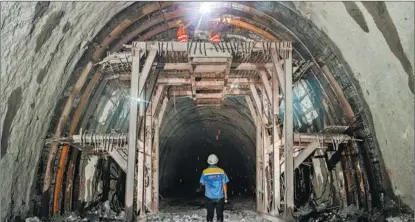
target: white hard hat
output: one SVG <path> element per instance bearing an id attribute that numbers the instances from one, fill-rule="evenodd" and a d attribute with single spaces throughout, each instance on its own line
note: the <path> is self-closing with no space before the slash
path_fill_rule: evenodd
<path id="1" fill-rule="evenodd" d="M 213 165 L 217 163 L 218 163 L 218 157 L 214 154 L 210 154 L 212 155 L 209 155 L 207 162 L 209 164 Z"/>

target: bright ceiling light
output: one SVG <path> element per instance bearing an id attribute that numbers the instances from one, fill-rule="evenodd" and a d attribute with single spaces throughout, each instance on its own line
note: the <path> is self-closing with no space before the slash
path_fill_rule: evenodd
<path id="1" fill-rule="evenodd" d="M 199 10 L 200 13 L 203 14 L 207 14 L 211 12 L 213 4 L 215 3 L 213 2 L 203 2 L 205 3 L 201 3 Z"/>

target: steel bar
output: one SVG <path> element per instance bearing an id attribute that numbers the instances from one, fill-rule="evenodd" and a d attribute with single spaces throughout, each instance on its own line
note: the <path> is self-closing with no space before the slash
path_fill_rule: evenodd
<path id="1" fill-rule="evenodd" d="M 67 100 L 64 108 L 58 122 L 54 135 L 57 139 L 61 135 L 64 125 L 68 119 L 71 110 L 74 102 L 79 93 L 86 81 L 89 73 L 92 68 L 92 62 L 89 62 L 82 71 L 81 74 Z M 53 165 L 58 149 L 58 144 L 53 144 L 49 152 L 47 161 L 46 165 L 44 181 L 42 190 L 43 192 L 44 198 L 50 198 L 51 192 L 50 194 L 50 189 L 52 178 Z M 54 194 L 53 200 L 54 198 L 52 209 L 52 213 L 58 213 L 59 209 L 59 195 L 55 196 Z M 66 164 L 66 158 L 61 158 L 59 165 L 61 167 Z M 66 153 L 60 154 L 66 156 L 69 151 L 69 146 L 68 149 L 62 150 Z M 63 174 L 61 175 L 57 175 L 58 179 L 57 184 L 62 178 Z M 43 206 L 45 207 L 49 209 L 49 206 Z M 49 203 L 44 203 L 47 205 Z M 60 186 L 59 184 L 56 186 Z"/>
<path id="2" fill-rule="evenodd" d="M 127 19 L 126 19 L 117 26 L 103 41 L 95 51 L 93 55 L 93 58 L 99 58 L 101 55 L 106 49 L 114 39 L 116 39 L 119 35 L 121 33 L 136 21 L 143 17 L 156 11 L 165 8 L 174 4 L 174 2 L 164 2 L 162 3 L 156 2 L 152 3 L 145 6 L 131 17 Z"/>
<path id="3" fill-rule="evenodd" d="M 95 86 L 100 79 L 102 74 L 98 70 L 89 82 L 85 90 L 82 95 L 81 99 L 76 109 L 70 126 L 69 135 L 73 135 L 75 131 L 78 126 L 81 115 L 85 108 Z M 69 212 L 72 208 L 72 204 L 73 178 L 74 178 L 76 161 L 78 156 L 78 149 L 73 149 L 68 163 L 68 169 L 66 174 L 67 176 L 66 183 L 66 187 L 64 188 L 65 194 L 64 210 Z M 59 179 L 63 177 L 63 171 L 61 177 L 57 176 L 55 182 L 54 199 L 56 194 L 59 198 L 60 186 L 56 186 Z M 66 169 L 64 167 L 58 169 L 57 175 L 62 171 Z M 60 159 L 66 158 L 62 151 Z"/>
<path id="4" fill-rule="evenodd" d="M 284 96 L 285 107 L 284 118 L 284 136 L 285 140 L 284 144 L 285 162 L 285 167 L 286 171 L 285 176 L 285 208 L 284 215 L 287 220 L 292 220 L 293 216 L 294 208 L 294 184 L 293 151 L 293 106 L 292 83 L 292 57 L 291 50 L 287 50 L 288 52 L 288 59 L 287 57 L 284 63 L 285 81 L 284 88 L 285 89 Z M 279 64 L 274 60 L 274 65 L 275 63 L 277 68 Z M 282 81 L 280 78 L 280 82 Z"/>
<path id="5" fill-rule="evenodd" d="M 345 113 L 348 119 L 351 124 L 351 126 L 355 126 L 355 120 L 354 122 L 355 116 L 354 112 L 350 104 L 345 96 L 343 91 L 341 87 L 334 77 L 333 75 L 328 68 L 327 65 L 324 64 L 321 68 L 322 71 L 327 78 L 330 84 L 333 88 L 339 100 L 342 104 L 344 108 Z"/>
<path id="6" fill-rule="evenodd" d="M 134 54 L 132 64 L 132 75 L 130 93 L 130 105 L 129 122 L 128 149 L 127 166 L 126 181 L 125 204 L 125 221 L 129 222 L 133 220 L 133 205 L 134 195 L 132 195 L 134 192 L 134 187 L 136 152 L 137 130 L 137 125 L 138 103 L 136 99 L 139 97 L 139 78 L 140 56 L 140 50 L 134 50 Z"/>

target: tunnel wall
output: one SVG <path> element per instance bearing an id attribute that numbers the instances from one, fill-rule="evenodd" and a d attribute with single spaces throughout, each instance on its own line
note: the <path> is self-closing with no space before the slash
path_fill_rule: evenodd
<path id="1" fill-rule="evenodd" d="M 52 118 L 55 107 L 60 99 L 68 96 L 68 90 L 65 86 L 78 61 L 89 44 L 88 43 L 113 16 L 131 3 L 125 2 L 99 2 L 100 10 L 97 10 L 97 3 L 63 2 L 58 2 L 38 4 L 34 2 L 1 2 L 1 51 L 0 110 L 1 132 L 1 158 L 0 167 L 1 171 L 0 194 L 0 221 L 5 221 L 10 215 L 25 215 L 33 205 L 33 199 L 36 170 L 41 152 Z"/>
<path id="2" fill-rule="evenodd" d="M 0 90 L 1 174 L 0 193 L 0 222 L 12 215 L 25 215 L 29 212 L 34 191 L 35 173 L 39 158 L 50 123 L 55 109 L 62 97 L 66 97 L 70 90 L 65 87 L 77 61 L 85 50 L 89 40 L 119 11 L 131 4 L 127 2 L 111 3 L 57 2 L 44 5 L 25 2 L 14 3 L 1 1 L 1 71 Z M 356 3 L 357 6 L 334 2 L 329 3 L 317 2 L 299 2 L 294 4 L 286 2 L 287 7 L 308 19 L 326 34 L 334 42 L 330 46 L 336 55 L 346 62 L 343 66 L 334 68 L 346 69 L 352 76 L 353 82 L 359 89 L 359 95 L 368 103 L 363 109 L 372 116 L 372 130 L 376 136 L 386 167 L 391 173 L 384 175 L 390 177 L 396 194 L 401 194 L 405 203 L 412 206 L 412 176 L 414 134 L 413 119 L 413 94 L 408 86 L 408 76 L 413 75 L 408 67 L 413 67 L 414 54 L 413 3 L 388 2 L 381 15 L 374 7 Z M 258 9 L 268 13 L 272 8 L 265 3 L 257 3 Z M 395 25 L 397 35 L 387 34 L 392 32 Z M 98 3 L 100 10 L 95 10 Z M 400 50 L 399 41 L 402 46 Z"/>
<path id="3" fill-rule="evenodd" d="M 304 16 L 309 19 L 329 37 L 335 45 L 330 45 L 336 55 L 348 62 L 342 68 L 351 74 L 351 79 L 359 90 L 367 105 L 359 108 L 371 114 L 372 129 L 375 134 L 387 172 L 383 172 L 385 178 L 390 178 L 391 184 L 388 188 L 401 197 L 402 201 L 413 208 L 413 183 L 414 145 L 414 123 L 413 119 L 414 105 L 414 74 L 413 70 L 414 64 L 414 3 L 406 2 L 369 2 L 363 3 L 344 2 L 295 2 L 295 9 Z M 333 68 L 332 73 L 336 74 Z"/>

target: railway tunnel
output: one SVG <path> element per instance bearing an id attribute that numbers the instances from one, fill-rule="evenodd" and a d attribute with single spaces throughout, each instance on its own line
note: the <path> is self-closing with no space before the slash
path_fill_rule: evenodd
<path id="1" fill-rule="evenodd" d="M 241 42 L 248 49 L 257 43 L 285 41 L 292 42 L 292 112 L 294 145 L 300 148 L 305 139 L 328 133 L 345 135 L 351 140 L 344 144 L 331 137 L 318 150 L 307 156 L 294 171 L 294 203 L 296 212 L 310 200 L 322 205 L 327 202 L 340 209 L 353 205 L 366 212 L 377 210 L 390 213 L 394 207 L 400 211 L 413 209 L 413 123 L 413 119 L 414 4 L 407 2 L 216 2 L 208 6 L 213 10 L 205 14 L 199 11 L 201 3 L 183 2 L 39 2 L 23 3 L 1 2 L 1 9 L 1 160 L 1 221 L 14 221 L 36 215 L 46 220 L 53 215 L 88 209 L 109 199 L 113 208 L 124 210 L 126 175 L 119 162 L 106 152 L 89 153 L 74 143 L 61 142 L 79 135 L 127 135 L 130 129 L 130 80 L 114 76 L 132 72 L 131 65 L 124 66 L 122 62 L 102 68 L 105 63 L 128 53 L 133 42 L 176 42 L 176 20 L 199 22 L 189 28 L 190 37 L 195 44 L 207 41 L 207 26 L 205 20 L 227 17 L 227 25 L 221 34 L 223 42 Z M 165 110 L 159 129 L 158 198 L 182 197 L 195 198 L 201 170 L 206 167 L 206 158 L 211 153 L 216 153 L 230 178 L 230 198 L 241 197 L 258 201 L 257 122 L 252 114 L 258 107 L 253 97 L 254 109 L 250 109 L 245 93 L 255 93 L 249 88 L 230 85 L 220 106 L 197 106 L 192 98 L 192 88 L 165 84 L 157 111 Z M 144 89 L 148 101 L 158 88 L 155 82 L 169 75 L 185 75 L 185 73 L 160 72 L 157 64 L 151 68 L 147 85 L 155 85 Z M 237 75 L 254 76 L 258 82 L 266 81 L 254 70 L 238 70 L 230 64 L 231 70 L 237 70 Z M 285 108 L 284 95 L 278 104 L 279 120 L 284 120 Z M 269 62 L 257 55 L 250 58 L 256 63 Z M 146 53 L 140 60 L 143 66 L 151 53 Z M 176 64 L 180 58 L 171 58 L 166 63 Z M 145 118 L 139 118 L 139 126 L 145 125 Z M 261 96 L 268 90 L 259 90 Z M 245 50 L 243 56 L 250 54 Z"/>

